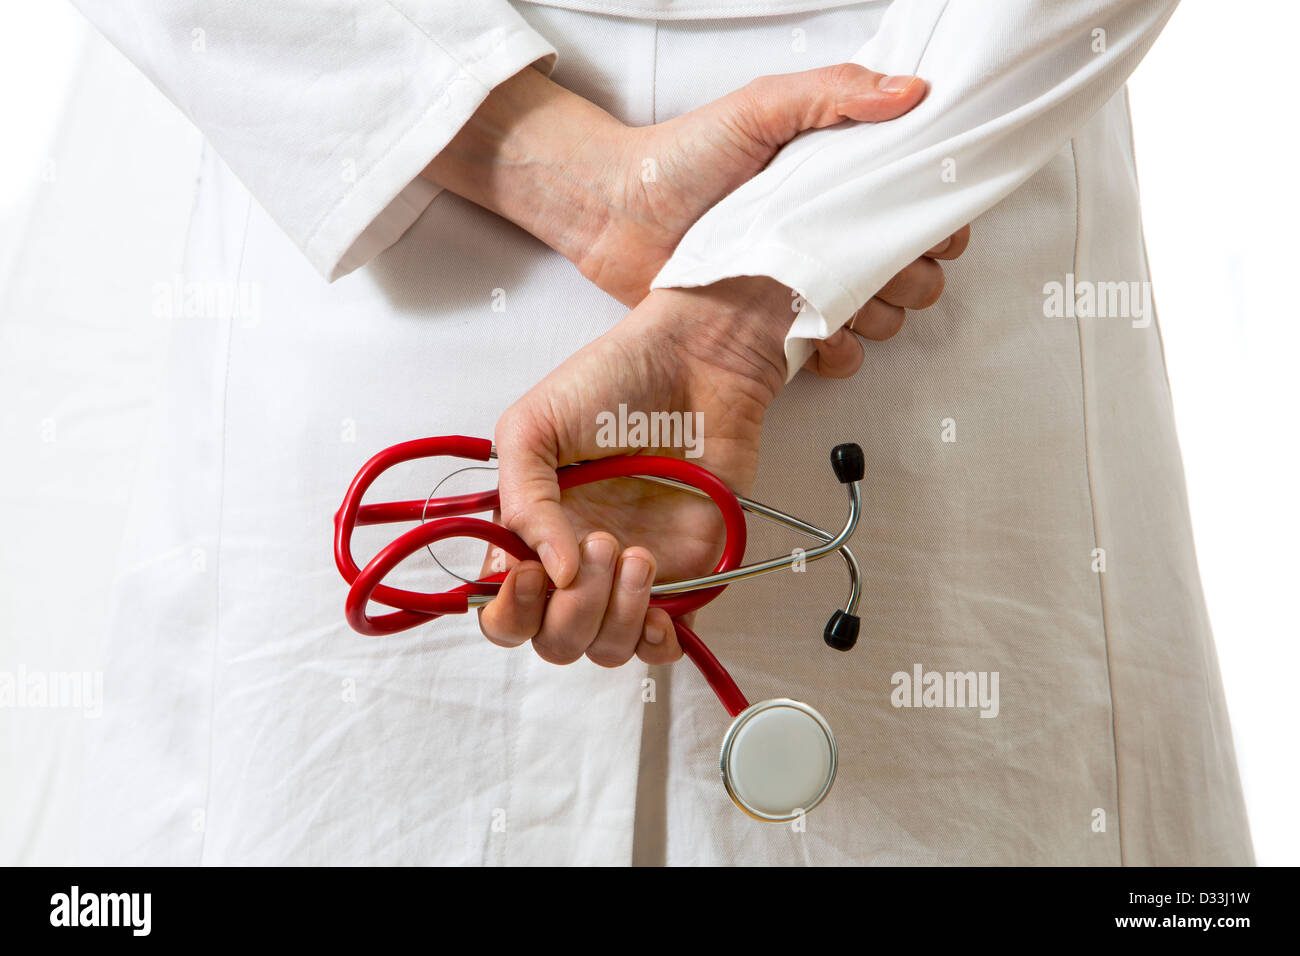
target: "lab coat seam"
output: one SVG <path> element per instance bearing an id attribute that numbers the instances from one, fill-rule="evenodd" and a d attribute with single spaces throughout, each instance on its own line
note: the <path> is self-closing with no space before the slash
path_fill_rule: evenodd
<path id="1" fill-rule="evenodd" d="M 211 821 L 211 798 L 214 760 L 217 679 L 219 670 L 217 661 L 221 630 L 222 552 L 224 536 L 228 434 L 228 411 L 234 330 L 233 313 L 225 316 L 224 356 L 220 403 L 221 422 L 216 524 L 214 547 L 213 618 L 209 688 L 209 703 L 207 769 L 198 865 L 203 867 Z M 246 198 L 243 228 L 241 234 L 239 252 L 234 273 L 234 282 L 237 287 L 242 274 L 252 210 L 253 199 L 250 193 Z"/>
<path id="2" fill-rule="evenodd" d="M 640 789 L 646 721 L 646 710 L 647 704 L 643 699 L 637 712 L 637 726 L 634 736 L 629 728 L 629 739 L 635 740 L 636 756 L 631 775 L 630 796 L 630 826 L 627 833 L 626 854 L 620 865 L 631 867 L 636 859 L 636 848 L 638 801 Z M 649 674 L 649 666 L 639 661 L 636 665 L 641 676 L 638 682 L 642 687 Z"/>
<path id="3" fill-rule="evenodd" d="M 645 739 L 648 724 L 643 703 L 640 713 L 641 724 L 636 736 L 637 746 L 637 755 L 632 777 L 631 798 L 631 824 L 627 858 L 623 865 L 634 866 L 637 859 L 637 836 L 640 831 L 639 815 L 643 810 L 639 800 L 641 785 L 641 774 L 644 761 L 646 744 Z M 650 118 L 652 124 L 658 123 L 657 104 L 658 76 L 659 19 L 652 21 L 650 77 Z M 649 665 L 643 665 L 641 671 L 643 678 L 648 676 L 650 669 Z"/>
<path id="4" fill-rule="evenodd" d="M 1120 805 L 1120 772 L 1114 698 L 1114 681 L 1110 650 L 1109 629 L 1104 571 L 1096 572 L 1099 609 L 1107 676 L 1107 684 L 1112 736 L 1112 751 L 1115 787 L 1115 816 L 1120 866 L 1124 866 L 1123 826 Z M 1086 369 L 1085 343 L 1081 318 L 1076 315 L 1075 320 L 1078 343 L 1084 470 L 1087 485 L 1094 549 L 1102 547 L 1100 541 L 1097 503 L 1095 490 L 1088 418 L 1088 391 Z M 1079 258 L 1081 223 L 1081 180 L 1076 141 L 1073 136 L 1069 141 L 1075 191 L 1075 223 L 1072 267 L 1075 275 L 1079 275 Z"/>
<path id="5" fill-rule="evenodd" d="M 520 729 L 524 727 L 524 684 L 527 679 L 527 667 L 521 667 L 521 655 L 508 655 L 505 665 L 507 675 L 514 674 L 515 680 L 508 680 L 508 687 L 513 691 L 514 703 L 513 714 L 514 726 L 506 728 L 507 735 L 504 756 L 505 763 L 503 805 L 506 816 L 506 825 L 499 842 L 497 865 L 509 865 L 509 839 L 514 791 L 513 785 L 518 765 L 518 754 L 521 734 Z"/>
<path id="6" fill-rule="evenodd" d="M 191 194 L 184 236 L 185 252 L 181 261 L 183 272 L 188 267 L 194 232 L 195 221 L 204 183 L 205 161 L 209 150 L 213 148 L 209 140 L 200 134 L 198 152 L 198 159 L 191 186 Z"/>
<path id="7" fill-rule="evenodd" d="M 1140 182 L 1136 162 L 1136 147 L 1127 82 L 1121 88 L 1128 123 L 1129 145 L 1129 153 L 1132 163 L 1133 177 L 1138 200 L 1139 220 L 1139 237 L 1142 250 L 1142 261 L 1146 279 L 1154 289 L 1151 273 L 1145 233 L 1145 226 L 1140 212 L 1141 208 Z M 1172 405 L 1172 386 L 1168 370 L 1167 358 L 1153 290 L 1152 297 L 1152 320 L 1160 353 L 1166 388 Z"/>
<path id="8" fill-rule="evenodd" d="M 653 25 L 651 69 L 650 85 L 651 107 L 651 124 L 658 124 L 657 103 L 658 65 L 659 21 L 655 20 Z"/>
<path id="9" fill-rule="evenodd" d="M 783 4 L 755 3 L 737 7 L 719 6 L 691 8 L 677 10 L 653 8 L 645 4 L 624 4 L 603 2 L 593 0 L 518 0 L 530 5 L 583 13 L 589 13 L 629 20 L 650 20 L 683 21 L 725 19 L 745 19 L 784 16 L 805 13 L 813 13 L 883 1 L 879 0 L 796 0 Z"/>

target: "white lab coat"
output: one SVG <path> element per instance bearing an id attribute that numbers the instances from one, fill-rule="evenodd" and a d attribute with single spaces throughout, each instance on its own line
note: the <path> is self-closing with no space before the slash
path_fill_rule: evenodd
<path id="1" fill-rule="evenodd" d="M 1157 324 L 1139 309 L 1107 318 L 1053 311 L 1049 289 L 1147 281 L 1123 83 L 1174 5 L 1134 0 L 883 2 L 345 2 L 280 5 L 78 0 L 90 18 L 194 120 L 209 142 L 195 196 L 183 281 L 200 303 L 177 321 L 159 428 L 140 481 L 105 665 L 106 705 L 87 742 L 82 859 L 132 863 L 1243 863 L 1252 859 L 1229 727 L 1197 573 Z M 787 695 L 813 703 L 837 730 L 841 775 L 828 801 L 797 828 L 756 824 L 728 802 L 715 770 L 725 714 L 692 668 L 557 666 L 486 644 L 468 616 L 379 641 L 349 631 L 330 551 L 332 514 L 353 472 L 374 449 L 421 434 L 490 434 L 496 418 L 520 393 L 626 312 L 528 234 L 416 177 L 495 85 L 531 63 L 632 125 L 665 120 L 763 75 L 853 59 L 885 72 L 920 73 L 933 85 L 925 104 L 891 124 L 840 127 L 803 136 L 690 230 L 656 284 L 694 286 L 735 274 L 771 274 L 807 299 L 786 343 L 791 369 L 901 266 L 964 222 L 975 220 L 972 249 L 948 269 L 946 296 L 887 343 L 869 343 L 864 369 L 848 383 L 797 375 L 772 409 L 755 496 L 836 526 L 843 506 L 825 451 L 852 439 L 867 451 L 866 513 L 854 543 L 864 568 L 863 640 L 846 656 L 821 645 L 820 628 L 844 588 L 833 564 L 735 586 L 700 617 L 699 630 L 754 700 Z M 921 671 L 998 674 L 997 708 L 901 706 L 898 676 Z M 423 495 L 447 469 L 434 462 L 379 483 L 375 499 Z M 802 543 L 758 532 L 750 555 Z M 476 567 L 475 546 L 447 548 L 461 569 Z M 428 567 L 404 569 L 407 586 L 434 586 Z"/>

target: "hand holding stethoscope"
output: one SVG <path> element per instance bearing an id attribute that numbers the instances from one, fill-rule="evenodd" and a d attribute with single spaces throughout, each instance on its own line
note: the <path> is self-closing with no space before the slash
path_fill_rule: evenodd
<path id="1" fill-rule="evenodd" d="M 844 559 L 852 583 L 846 606 L 834 612 L 823 630 L 826 643 L 837 650 L 851 649 L 858 635 L 859 568 L 846 546 L 859 520 L 863 457 L 860 447 L 848 443 L 832 449 L 831 462 L 836 478 L 849 489 L 849 509 L 844 528 L 834 534 L 769 506 L 736 495 L 705 469 L 680 459 L 636 455 L 602 459 L 569 466 L 556 472 L 561 489 L 620 478 L 638 478 L 710 499 L 722 515 L 727 535 L 722 555 L 711 574 L 654 585 L 652 602 L 671 616 L 684 653 L 696 664 L 734 720 L 723 741 L 720 768 L 726 789 L 738 806 L 756 818 L 772 821 L 789 820 L 819 805 L 833 785 L 838 760 L 834 737 L 823 716 L 806 704 L 781 697 L 751 705 L 722 665 L 680 617 L 715 599 L 728 584 L 791 568 L 794 554 L 743 564 L 747 534 L 744 513 L 748 511 L 808 535 L 820 542 L 801 556 L 811 562 L 836 552 Z M 361 502 L 371 484 L 390 467 L 416 458 L 451 456 L 483 461 L 497 457 L 489 440 L 450 436 L 406 442 L 378 453 L 358 472 L 336 516 L 335 557 L 340 572 L 351 586 L 346 604 L 346 618 L 357 632 L 373 636 L 391 634 L 491 602 L 505 574 L 498 574 L 436 594 L 394 588 L 381 582 L 403 560 L 433 543 L 455 537 L 477 537 L 523 560 L 537 557 L 515 534 L 497 524 L 464 515 L 494 510 L 500 504 L 498 491 L 367 505 Z M 419 520 L 420 524 L 402 534 L 360 569 L 351 552 L 351 535 L 356 525 Z M 397 610 L 371 616 L 371 600 Z"/>
<path id="2" fill-rule="evenodd" d="M 389 634 L 494 602 L 503 575 L 495 574 L 440 594 L 396 589 L 383 579 L 403 558 L 448 537 L 478 537 L 526 563 L 539 559 L 530 547 L 569 539 L 568 552 L 540 555 L 551 578 L 562 582 L 578 561 L 577 540 L 560 500 L 560 491 L 631 476 L 681 487 L 707 499 L 726 525 L 725 548 L 711 575 L 661 580 L 645 598 L 673 619 L 675 636 L 734 718 L 721 752 L 721 772 L 729 794 L 744 811 L 763 820 L 789 820 L 818 805 L 830 790 L 838 763 L 834 738 L 825 720 L 809 705 L 781 698 L 752 705 L 682 617 L 710 602 L 731 582 L 791 567 L 792 553 L 746 566 L 745 510 L 776 521 L 816 539 L 803 558 L 812 561 L 834 552 L 842 556 L 852 580 L 848 599 L 825 626 L 827 644 L 845 650 L 857 639 L 858 568 L 844 545 L 857 525 L 862 456 L 857 446 L 837 446 L 834 469 L 849 491 L 849 516 L 840 532 L 824 531 L 785 513 L 737 497 L 724 481 L 689 461 L 643 455 L 609 455 L 594 440 L 594 416 L 623 402 L 640 409 L 696 409 L 708 424 L 704 461 L 742 487 L 754 476 L 765 409 L 784 383 L 784 334 L 790 316 L 790 291 L 768 280 L 728 280 L 699 290 L 657 289 L 615 327 L 573 355 L 506 412 L 497 424 L 501 491 L 447 498 L 415 488 L 409 501 L 362 504 L 369 485 L 388 467 L 411 458 L 448 455 L 486 461 L 497 451 L 487 439 L 443 438 L 404 443 L 376 455 L 357 475 L 336 518 L 335 558 L 350 587 L 345 613 L 353 627 L 365 634 Z M 350 552 L 353 525 L 419 521 L 361 567 Z M 493 511 L 500 505 L 505 526 L 469 516 Z M 671 541 L 651 547 L 659 557 L 672 553 Z M 559 591 L 548 602 L 547 613 L 567 595 Z M 619 527 L 619 522 L 592 521 L 593 527 Z M 581 462 L 556 471 L 555 461 Z M 832 653 L 814 644 L 809 653 Z"/>

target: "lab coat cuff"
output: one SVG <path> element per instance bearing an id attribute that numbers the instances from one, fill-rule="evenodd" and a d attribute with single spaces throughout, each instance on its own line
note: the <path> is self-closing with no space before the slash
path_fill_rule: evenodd
<path id="1" fill-rule="evenodd" d="M 723 279 L 741 276 L 767 276 L 789 287 L 803 301 L 785 337 L 786 381 L 791 380 L 815 351 L 814 341 L 826 339 L 850 321 L 864 300 L 844 286 L 825 263 L 804 253 L 779 244 L 746 246 L 741 262 L 733 265 L 721 265 L 712 259 L 701 257 L 679 247 L 651 284 L 651 289 L 672 287 L 689 288 L 706 286 Z"/>
<path id="2" fill-rule="evenodd" d="M 555 47 L 531 29 L 521 29 L 509 34 L 481 60 L 463 64 L 449 79 L 442 92 L 412 124 L 400 133 L 379 161 L 363 172 L 316 228 L 304 249 L 313 266 L 331 282 L 363 266 L 398 240 L 409 229 L 443 188 L 419 176 L 426 166 L 450 142 L 496 86 L 531 65 L 549 76 L 557 58 Z"/>

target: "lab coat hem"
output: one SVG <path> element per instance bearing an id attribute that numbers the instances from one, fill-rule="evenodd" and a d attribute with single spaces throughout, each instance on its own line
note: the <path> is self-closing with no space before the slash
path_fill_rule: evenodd
<path id="1" fill-rule="evenodd" d="M 813 257 L 783 245 L 770 243 L 747 247 L 741 256 L 743 263 L 734 267 L 724 266 L 679 248 L 653 281 L 651 288 L 704 286 L 723 279 L 739 276 L 760 275 L 772 278 L 790 288 L 803 301 L 785 338 L 786 381 L 791 380 L 815 350 L 814 342 L 828 338 L 850 321 L 865 300 L 843 285 L 825 264 Z"/>

